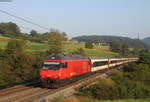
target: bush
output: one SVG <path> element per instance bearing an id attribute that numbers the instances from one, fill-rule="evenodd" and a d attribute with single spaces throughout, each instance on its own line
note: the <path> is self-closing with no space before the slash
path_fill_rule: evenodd
<path id="1" fill-rule="evenodd" d="M 110 78 L 103 79 L 98 82 L 92 86 L 83 90 L 80 90 L 81 94 L 81 95 L 88 96 L 98 99 L 102 100 L 111 99 L 120 99 L 133 98 L 137 99 L 138 98 L 146 98 L 150 97 L 150 68 L 145 64 L 130 64 L 130 65 L 125 67 L 125 72 L 115 71 L 112 73 Z"/>
<path id="2" fill-rule="evenodd" d="M 147 51 L 148 50 L 144 51 L 141 51 L 141 55 L 140 53 L 138 64 L 142 63 L 143 64 L 147 64 L 149 67 L 150 69 L 150 54 L 149 50 Z"/>
<path id="3" fill-rule="evenodd" d="M 99 82 L 92 86 L 86 89 L 82 90 L 81 91 L 82 95 L 91 97 L 99 99 L 114 99 L 115 98 L 114 94 L 115 95 L 113 92 L 115 89 L 115 83 L 112 79 L 108 78 L 107 79 L 103 79 L 99 81 Z"/>
<path id="4" fill-rule="evenodd" d="M 5 50 L 1 51 L 0 52 L 0 67 L 1 65 L 0 70 L 0 86 L 5 86 L 10 84 L 23 82 L 34 78 L 35 76 L 35 72 L 36 68 L 35 67 L 37 63 L 36 62 L 36 58 L 33 56 L 29 55 L 24 52 L 24 49 L 25 43 L 22 43 L 25 41 L 20 40 L 16 40 L 12 39 L 14 40 L 10 40 L 10 42 L 8 42 L 8 44 Z"/>

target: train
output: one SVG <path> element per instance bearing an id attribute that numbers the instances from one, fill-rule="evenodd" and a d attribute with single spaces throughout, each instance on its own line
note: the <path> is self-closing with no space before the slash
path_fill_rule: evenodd
<path id="1" fill-rule="evenodd" d="M 43 66 L 40 70 L 39 74 L 40 78 L 40 82 L 41 82 L 43 87 L 52 88 L 58 88 L 71 82 L 72 82 L 82 79 L 80 78 L 84 78 L 92 74 L 94 74 L 100 71 L 112 68 L 112 67 L 117 66 L 122 64 L 131 62 L 136 61 L 139 59 L 137 58 L 90 58 L 85 56 L 79 55 L 60 54 L 59 54 L 53 54 L 49 56 L 44 60 L 43 61 Z"/>

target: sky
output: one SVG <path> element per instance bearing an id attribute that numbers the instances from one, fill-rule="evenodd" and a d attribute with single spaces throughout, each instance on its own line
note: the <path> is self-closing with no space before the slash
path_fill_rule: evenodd
<path id="1" fill-rule="evenodd" d="M 31 21 L 45 27 L 50 28 L 59 29 L 59 30 L 67 33 L 69 37 L 73 37 L 83 35 L 110 35 L 123 36 L 127 37 L 136 38 L 138 37 L 138 33 L 140 34 L 140 38 L 144 38 L 150 36 L 150 0 L 12 0 L 12 2 L 1 2 L 5 0 L 0 0 L 0 10 L 2 10 Z M 22 32 L 28 32 L 33 29 L 38 31 L 39 32 L 48 32 L 48 29 L 43 29 L 39 27 L 25 22 L 8 15 L 4 14 L 0 12 L 0 22 L 14 22 L 18 25 L 20 26 Z"/>

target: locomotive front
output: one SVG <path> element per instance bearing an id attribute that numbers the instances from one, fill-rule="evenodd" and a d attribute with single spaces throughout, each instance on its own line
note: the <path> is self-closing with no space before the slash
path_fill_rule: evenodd
<path id="1" fill-rule="evenodd" d="M 66 68 L 67 67 L 67 63 L 65 62 L 60 61 L 62 60 L 44 60 L 42 69 L 40 71 L 40 78 L 43 85 L 43 86 L 48 87 L 50 87 L 49 85 L 53 86 L 52 87 L 56 87 L 57 83 L 59 83 L 59 80 L 62 79 L 62 78 L 64 74 L 63 75 L 63 71 L 64 73 L 63 68 Z"/>

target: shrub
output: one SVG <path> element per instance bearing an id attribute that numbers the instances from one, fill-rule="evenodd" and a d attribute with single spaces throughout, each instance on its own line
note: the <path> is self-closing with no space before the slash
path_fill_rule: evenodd
<path id="1" fill-rule="evenodd" d="M 112 73 L 110 78 L 103 79 L 98 82 L 92 86 L 83 90 L 81 90 L 79 91 L 83 94 L 80 95 L 89 96 L 90 96 L 94 98 L 103 100 L 110 99 L 118 99 L 133 98 L 137 99 L 138 98 L 146 98 L 150 97 L 150 84 L 145 82 L 149 81 L 150 77 L 150 72 L 148 66 L 144 64 L 139 64 L 135 66 L 133 66 L 137 68 L 133 68 L 131 71 L 127 70 L 126 72 L 114 71 Z M 125 66 L 129 68 L 132 66 Z M 133 65 L 132 63 L 131 65 Z"/>
<path id="2" fill-rule="evenodd" d="M 21 43 L 24 41 L 20 40 L 13 40 L 15 39 L 11 40 L 10 41 L 7 46 L 5 50 L 4 51 L 0 51 L 1 55 L 0 53 L 0 67 L 1 65 L 0 70 L 0 86 L 3 86 L 15 83 L 18 83 L 32 79 L 36 76 L 34 76 L 36 63 L 36 58 L 33 56 L 29 55 L 24 52 L 24 47 L 23 47 L 25 43 Z"/>

